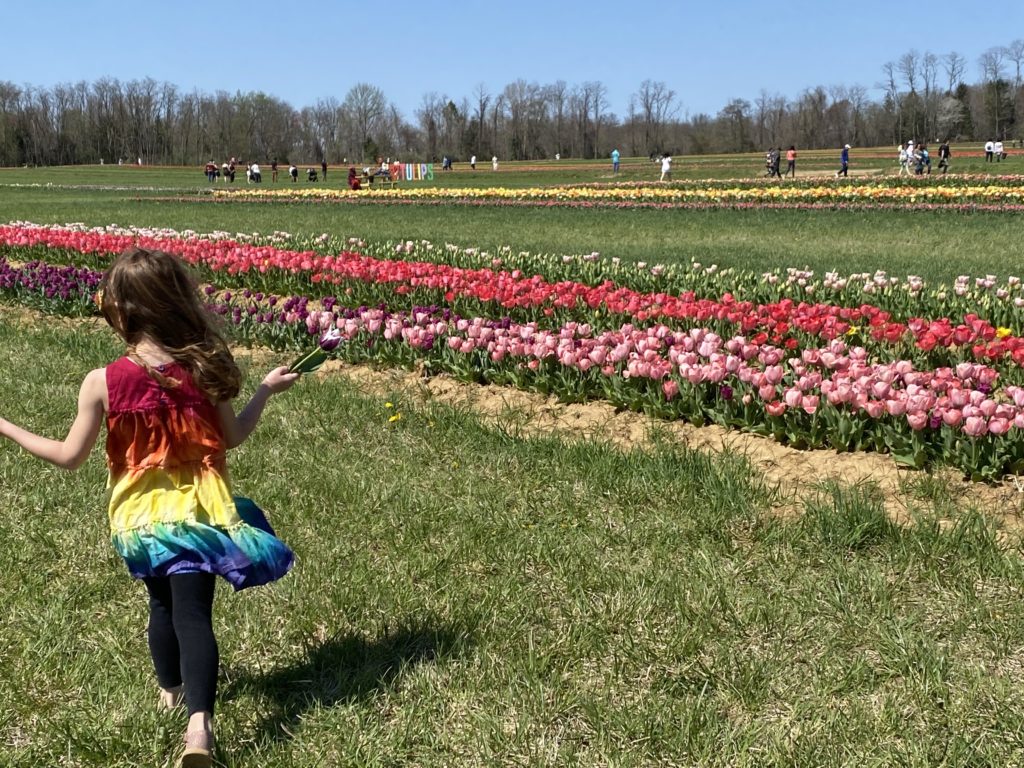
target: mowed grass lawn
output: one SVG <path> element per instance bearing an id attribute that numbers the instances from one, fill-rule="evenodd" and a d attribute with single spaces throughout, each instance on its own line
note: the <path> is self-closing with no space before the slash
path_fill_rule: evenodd
<path id="1" fill-rule="evenodd" d="M 194 193 L 209 186 L 199 169 L 92 167 L 0 170 L 0 219 L 56 223 L 79 221 L 92 225 L 168 226 L 199 231 L 327 233 L 378 240 L 424 239 L 486 249 L 503 247 L 557 255 L 593 252 L 651 264 L 696 261 L 757 271 L 789 267 L 848 273 L 884 269 L 897 276 L 918 275 L 932 281 L 950 282 L 958 275 L 1017 274 L 1021 214 L 895 211 L 687 210 L 600 210 L 324 203 L 286 203 L 203 202 Z M 459 171 L 439 176 L 434 183 L 447 186 L 534 185 L 612 180 L 605 163 L 589 162 L 552 167 L 544 164 L 504 164 L 500 173 Z M 681 158 L 678 164 L 699 177 L 760 175 L 759 159 L 754 156 Z M 998 165 L 967 157 L 954 166 L 955 170 L 1024 172 L 1024 159 L 1015 156 Z M 864 160 L 879 172 L 894 173 L 895 161 L 879 150 Z M 122 186 L 126 189 L 12 187 L 24 183 Z M 637 160 L 624 166 L 623 180 L 647 178 L 646 165 Z M 344 170 L 329 170 L 329 186 L 342 186 Z M 829 154 L 820 152 L 806 162 L 827 166 Z M 234 184 L 245 187 L 244 173 Z"/>
<path id="2" fill-rule="evenodd" d="M 922 494 L 915 526 L 890 524 L 873 488 L 823 488 L 807 497 L 802 515 L 780 519 L 769 510 L 776 496 L 739 457 L 695 453 L 669 444 L 627 453 L 599 444 L 521 437 L 442 405 L 413 408 L 397 396 L 355 392 L 343 377 L 310 377 L 271 403 L 260 430 L 231 457 L 236 490 L 259 501 L 299 557 L 294 572 L 274 586 L 236 595 L 220 586 L 215 618 L 222 651 L 221 701 L 217 720 L 223 766 L 247 766 L 939 766 L 1024 765 L 1024 570 L 1015 538 L 1000 537 L 977 510 L 947 508 L 943 493 Z M 184 717 L 159 711 L 146 648 L 144 591 L 110 549 L 104 510 L 102 448 L 75 474 L 64 474 L 3 443 L 0 459 L 0 766 L 166 766 L 177 756 Z M 0 316 L 0 414 L 44 433 L 59 437 L 69 424 L 81 377 L 122 353 L 111 332 L 95 324 L 36 319 L 8 311 Z M 251 373 L 248 392 L 269 361 Z"/>

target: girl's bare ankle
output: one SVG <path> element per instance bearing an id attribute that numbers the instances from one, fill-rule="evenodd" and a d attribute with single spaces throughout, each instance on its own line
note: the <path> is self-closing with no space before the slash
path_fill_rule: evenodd
<path id="1" fill-rule="evenodd" d="M 181 707 L 184 703 L 184 688 L 182 684 L 172 688 L 160 688 L 160 703 L 162 707 L 169 710 Z"/>
<path id="2" fill-rule="evenodd" d="M 213 730 L 213 720 L 212 715 L 208 712 L 203 711 L 194 713 L 189 717 L 187 729 L 188 733 L 203 733 L 212 734 Z"/>

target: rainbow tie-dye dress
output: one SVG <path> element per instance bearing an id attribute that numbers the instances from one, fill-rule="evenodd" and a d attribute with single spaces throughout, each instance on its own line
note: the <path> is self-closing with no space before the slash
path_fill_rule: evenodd
<path id="1" fill-rule="evenodd" d="M 135 578 L 167 576 L 182 573 L 206 572 L 222 575 L 236 590 L 268 583 L 286 574 L 293 564 L 293 552 L 269 531 L 243 521 L 232 495 L 225 461 L 225 444 L 216 408 L 195 385 L 187 369 L 174 363 L 160 368 L 161 372 L 182 382 L 177 388 L 164 388 L 126 356 L 106 367 L 106 380 L 109 396 L 107 451 L 110 496 L 109 513 L 113 544 Z"/>

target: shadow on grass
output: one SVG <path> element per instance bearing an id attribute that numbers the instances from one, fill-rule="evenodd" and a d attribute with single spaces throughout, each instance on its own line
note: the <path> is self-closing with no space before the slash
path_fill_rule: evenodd
<path id="1" fill-rule="evenodd" d="M 274 741 L 290 740 L 305 713 L 312 708 L 325 708 L 370 697 L 392 685 L 394 681 L 412 667 L 420 664 L 441 662 L 464 655 L 473 642 L 473 631 L 466 627 L 411 623 L 370 640 L 360 635 L 347 635 L 331 638 L 319 645 L 308 647 L 302 656 L 288 666 L 261 674 L 246 672 L 237 673 L 222 697 L 226 701 L 249 693 L 264 700 L 270 712 L 254 729 L 257 736 Z"/>

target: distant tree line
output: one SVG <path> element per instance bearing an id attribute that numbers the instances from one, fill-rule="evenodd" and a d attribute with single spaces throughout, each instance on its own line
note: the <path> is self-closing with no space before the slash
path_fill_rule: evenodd
<path id="1" fill-rule="evenodd" d="M 138 157 L 155 164 L 196 164 L 233 156 L 243 159 L 295 161 L 364 162 L 383 156 L 435 161 L 446 155 L 461 161 L 472 155 L 516 160 L 606 157 L 614 146 L 626 155 L 647 156 L 666 152 L 691 154 L 752 151 L 781 145 L 815 149 L 849 143 L 856 145 L 894 145 L 907 139 L 1011 140 L 1024 134 L 1024 39 L 990 49 L 977 59 L 979 80 L 966 83 L 968 61 L 956 52 L 940 55 L 913 50 L 881 67 L 881 100 L 871 100 L 864 85 L 815 86 L 793 97 L 762 90 L 756 100 L 732 99 L 716 114 L 682 115 L 679 97 L 664 81 L 645 80 L 631 96 L 624 116 L 609 111 L 608 90 L 601 82 L 539 84 L 518 80 L 493 93 L 483 84 L 458 100 L 434 91 L 425 95 L 410 121 L 373 84 L 357 83 L 341 101 L 327 97 L 300 109 L 262 92 L 184 92 L 175 85 L 147 79 L 124 81 L 110 78 L 43 88 L 0 81 L 0 165 L 44 165 L 131 161 Z"/>

